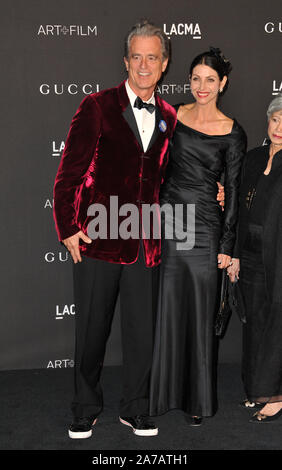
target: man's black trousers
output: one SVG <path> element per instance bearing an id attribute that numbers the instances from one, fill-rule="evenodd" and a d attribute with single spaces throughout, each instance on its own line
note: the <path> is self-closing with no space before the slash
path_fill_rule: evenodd
<path id="1" fill-rule="evenodd" d="M 120 416 L 131 416 L 148 414 L 148 407 L 149 385 L 153 348 L 155 321 L 157 306 L 158 284 L 158 267 L 150 268 L 145 267 L 142 245 L 140 245 L 138 261 L 129 265 L 112 263 L 87 257 L 82 257 L 82 262 L 74 265 L 74 297 L 76 309 L 75 388 L 75 394 L 72 406 L 73 416 L 82 417 L 97 415 L 103 410 L 103 397 L 100 382 L 100 375 L 102 370 L 107 340 L 109 336 L 117 298 L 120 293 L 121 334 L 123 357 L 123 390 L 120 405 Z"/>

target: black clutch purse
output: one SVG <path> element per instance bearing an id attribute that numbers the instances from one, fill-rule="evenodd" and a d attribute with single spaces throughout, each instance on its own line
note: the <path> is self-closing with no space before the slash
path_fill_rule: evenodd
<path id="1" fill-rule="evenodd" d="M 231 316 L 233 311 L 237 314 L 239 318 L 242 323 L 246 323 L 246 319 L 244 302 L 242 294 L 240 290 L 240 286 L 238 280 L 232 283 L 229 279 L 226 268 L 222 273 L 222 278 L 220 296 L 220 304 L 219 309 L 216 315 L 215 322 L 215 332 L 216 336 L 224 336 Z"/>
<path id="2" fill-rule="evenodd" d="M 219 309 L 216 315 L 215 322 L 215 332 L 216 336 L 223 336 L 225 332 L 230 318 L 232 313 L 228 298 L 228 289 L 229 279 L 225 268 L 222 273 L 221 289 L 220 294 L 220 304 Z"/>

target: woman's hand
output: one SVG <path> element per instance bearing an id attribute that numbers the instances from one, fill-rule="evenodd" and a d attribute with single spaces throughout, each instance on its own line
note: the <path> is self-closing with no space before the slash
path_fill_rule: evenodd
<path id="1" fill-rule="evenodd" d="M 226 267 L 230 266 L 231 261 L 231 257 L 229 255 L 219 254 L 218 255 L 218 268 L 223 269 L 228 268 Z"/>
<path id="2" fill-rule="evenodd" d="M 236 278 L 239 279 L 240 264 L 240 260 L 235 258 L 233 258 L 232 261 L 232 265 L 230 265 L 227 269 L 227 273 L 231 282 L 235 282 Z"/>
<path id="3" fill-rule="evenodd" d="M 218 201 L 220 206 L 221 206 L 222 210 L 224 210 L 224 205 L 225 197 L 224 186 L 217 182 L 218 187 L 217 200 Z"/>

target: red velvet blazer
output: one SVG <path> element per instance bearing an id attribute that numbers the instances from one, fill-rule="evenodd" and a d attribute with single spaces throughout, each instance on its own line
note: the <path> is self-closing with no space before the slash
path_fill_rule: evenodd
<path id="1" fill-rule="evenodd" d="M 57 232 L 60 240 L 70 237 L 80 230 L 87 234 L 88 223 L 95 217 L 87 216 L 88 207 L 94 203 L 104 204 L 110 214 L 110 196 L 118 196 L 119 207 L 126 203 L 131 203 L 139 206 L 143 203 L 151 204 L 159 202 L 159 192 L 168 158 L 168 145 L 176 123 L 176 111 L 156 94 L 156 126 L 148 150 L 144 152 L 137 126 L 125 87 L 124 82 L 117 87 L 87 96 L 80 105 L 72 121 L 61 162 L 59 166 L 54 188 L 54 214 Z M 132 263 L 137 260 L 139 249 L 139 240 L 130 238 L 126 240 L 121 238 L 109 239 L 109 221 L 108 219 L 108 239 L 97 238 L 91 244 L 81 243 L 81 251 L 83 255 L 115 263 Z M 144 253 L 146 264 L 149 268 L 160 263 L 160 240 L 151 238 L 143 240 Z M 165 121 L 167 129 L 163 132 L 158 128 L 161 120 Z M 120 216 L 119 222 L 125 218 Z"/>

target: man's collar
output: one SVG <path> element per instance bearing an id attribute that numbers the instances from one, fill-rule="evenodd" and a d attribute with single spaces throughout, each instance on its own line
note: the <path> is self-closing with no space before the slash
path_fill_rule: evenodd
<path id="1" fill-rule="evenodd" d="M 125 82 L 125 86 L 128 97 L 132 107 L 134 107 L 135 99 L 136 101 L 137 96 L 133 90 L 131 88 L 128 82 L 128 78 Z M 156 102 L 155 98 L 154 93 L 153 93 L 149 100 L 143 102 L 154 104 L 155 106 Z"/>

